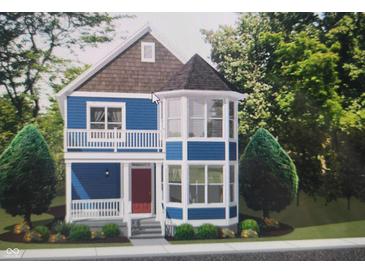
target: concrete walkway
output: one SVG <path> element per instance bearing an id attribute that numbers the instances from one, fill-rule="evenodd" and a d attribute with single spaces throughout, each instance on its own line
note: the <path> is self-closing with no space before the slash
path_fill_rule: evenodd
<path id="1" fill-rule="evenodd" d="M 171 256 L 184 255 L 221 254 L 263 252 L 309 250 L 318 249 L 353 248 L 365 247 L 365 237 L 363 238 L 347 238 L 319 240 L 303 240 L 279 241 L 243 242 L 195 244 L 157 245 L 134 246 L 114 247 L 80 248 L 48 249 L 35 249 L 14 251 L 6 250 L 0 251 L 0 260 L 9 260 L 13 259 L 20 260 L 66 260 L 115 258 L 132 257 Z"/>

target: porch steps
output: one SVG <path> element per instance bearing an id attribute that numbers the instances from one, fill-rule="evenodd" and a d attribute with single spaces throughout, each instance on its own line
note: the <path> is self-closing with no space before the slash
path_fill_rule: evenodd
<path id="1" fill-rule="evenodd" d="M 159 238 L 163 238 L 162 233 L 162 229 L 160 223 L 153 218 L 144 218 L 146 219 L 141 219 L 133 220 L 132 223 L 132 239 L 146 239 Z"/>

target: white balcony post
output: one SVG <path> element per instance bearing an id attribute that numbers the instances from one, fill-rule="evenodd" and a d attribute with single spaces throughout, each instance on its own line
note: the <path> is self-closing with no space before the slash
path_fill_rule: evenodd
<path id="1" fill-rule="evenodd" d="M 156 177 L 155 175 L 156 181 L 156 216 L 157 220 L 162 221 L 162 181 L 161 172 L 162 164 L 160 163 L 156 163 Z"/>
<path id="2" fill-rule="evenodd" d="M 132 214 L 130 191 L 130 163 L 124 163 L 123 166 L 123 189 L 124 213 L 124 218 L 127 224 L 128 235 L 126 236 L 131 237 L 132 233 L 131 222 L 131 212 Z"/>
<path id="3" fill-rule="evenodd" d="M 65 169 L 66 175 L 65 193 L 66 195 L 66 212 L 65 221 L 67 222 L 71 222 L 72 220 L 71 203 L 72 205 L 72 188 L 71 175 L 72 177 L 71 171 L 72 173 L 71 167 L 72 163 L 68 162 L 66 162 L 66 171 Z"/>

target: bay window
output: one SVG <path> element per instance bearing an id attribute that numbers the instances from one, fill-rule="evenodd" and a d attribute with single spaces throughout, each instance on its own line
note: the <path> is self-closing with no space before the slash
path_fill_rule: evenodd
<path id="1" fill-rule="evenodd" d="M 167 104 L 167 137 L 181 137 L 181 104 L 180 99 L 168 99 Z"/>
<path id="2" fill-rule="evenodd" d="M 205 166 L 203 165 L 191 165 L 189 168 L 189 203 L 205 203 Z"/>
<path id="3" fill-rule="evenodd" d="M 208 118 L 207 125 L 208 137 L 222 137 L 223 121 L 223 100 L 219 100 L 215 99 L 213 100 L 209 100 L 207 105 L 208 109 Z"/>
<path id="4" fill-rule="evenodd" d="M 229 104 L 229 138 L 234 138 L 235 134 L 235 125 L 234 123 L 235 119 L 234 102 L 230 101 Z"/>
<path id="5" fill-rule="evenodd" d="M 204 100 L 198 99 L 190 99 L 189 108 L 189 137 L 205 137 L 205 104 Z"/>
<path id="6" fill-rule="evenodd" d="M 189 101 L 189 137 L 216 137 L 220 138 L 223 137 L 223 99 L 212 99 L 190 98 Z"/>
<path id="7" fill-rule="evenodd" d="M 223 201 L 223 166 L 208 166 L 208 203 L 222 203 Z"/>
<path id="8" fill-rule="evenodd" d="M 189 203 L 194 204 L 219 203 L 223 203 L 223 165 L 189 165 Z"/>
<path id="9" fill-rule="evenodd" d="M 181 165 L 169 165 L 168 168 L 168 180 L 169 198 L 169 202 L 181 203 L 181 192 Z"/>
<path id="10" fill-rule="evenodd" d="M 230 165 L 229 168 L 229 186 L 230 202 L 234 202 L 235 198 L 235 183 L 234 185 L 235 179 L 235 167 L 234 165 Z"/>

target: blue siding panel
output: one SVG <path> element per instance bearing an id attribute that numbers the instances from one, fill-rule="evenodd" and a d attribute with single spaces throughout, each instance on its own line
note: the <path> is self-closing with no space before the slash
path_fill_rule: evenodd
<path id="1" fill-rule="evenodd" d="M 87 199 L 99 199 L 116 198 L 120 198 L 120 164 L 116 163 L 72 163 L 72 173 L 71 177 L 72 185 L 72 200 Z M 105 173 L 107 169 L 110 172 L 108 177 Z"/>
<path id="2" fill-rule="evenodd" d="M 229 217 L 232 218 L 237 217 L 237 206 L 232 206 L 231 208 L 230 206 L 229 213 Z"/>
<path id="3" fill-rule="evenodd" d="M 188 219 L 191 220 L 198 220 L 217 219 L 225 219 L 225 208 L 189 208 L 188 211 Z"/>
<path id="4" fill-rule="evenodd" d="M 191 141 L 189 142 L 188 143 L 188 160 L 225 160 L 225 143 L 223 142 L 205 142 L 201 141 L 197 142 Z"/>
<path id="5" fill-rule="evenodd" d="M 229 145 L 229 160 L 237 160 L 237 146 L 236 142 L 230 142 Z"/>
<path id="6" fill-rule="evenodd" d="M 68 128 L 77 128 L 84 129 L 88 126 L 86 125 L 87 115 L 87 109 L 86 104 L 88 101 L 111 102 L 126 102 L 126 129 L 139 129 L 152 130 L 157 129 L 157 105 L 149 99 L 137 98 L 109 98 L 87 97 L 77 97 L 69 96 L 67 99 L 67 122 Z"/>
<path id="7" fill-rule="evenodd" d="M 171 207 L 167 207 L 166 210 L 166 217 L 170 219 L 178 219 L 182 220 L 183 218 L 183 212 L 182 208 Z"/>
<path id="8" fill-rule="evenodd" d="M 182 160 L 182 142 L 166 142 L 166 159 L 169 160 Z"/>

